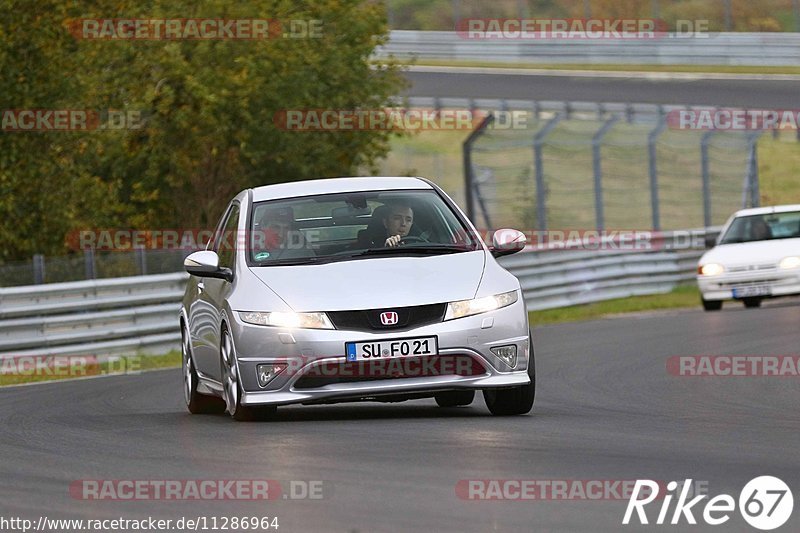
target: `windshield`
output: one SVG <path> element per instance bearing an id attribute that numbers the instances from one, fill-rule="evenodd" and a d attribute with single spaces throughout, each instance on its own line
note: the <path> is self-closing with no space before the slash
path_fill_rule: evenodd
<path id="1" fill-rule="evenodd" d="M 719 244 L 728 244 L 776 239 L 800 238 L 800 211 L 736 217 L 731 224 Z"/>
<path id="2" fill-rule="evenodd" d="M 478 242 L 443 199 L 434 190 L 404 190 L 327 194 L 255 203 L 250 222 L 250 260 L 258 266 L 297 264 L 309 264 L 384 255 L 424 255 L 465 252 L 479 249 Z"/>

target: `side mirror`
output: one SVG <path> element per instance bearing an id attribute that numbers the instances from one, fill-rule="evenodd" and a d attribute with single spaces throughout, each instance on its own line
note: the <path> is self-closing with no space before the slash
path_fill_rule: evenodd
<path id="1" fill-rule="evenodd" d="M 200 277 L 205 277 L 221 279 L 232 281 L 233 275 L 231 269 L 223 267 L 219 268 L 219 258 L 216 252 L 208 250 L 203 250 L 192 253 L 184 259 L 184 268 L 189 274 Z"/>
<path id="2" fill-rule="evenodd" d="M 705 248 L 708 249 L 715 247 L 717 243 L 717 241 L 719 234 L 706 234 L 705 237 Z"/>
<path id="3" fill-rule="evenodd" d="M 501 229 L 494 232 L 492 239 L 492 247 L 490 250 L 494 257 L 499 257 L 516 253 L 522 250 L 527 245 L 527 240 L 524 234 L 518 230 L 510 229 Z"/>

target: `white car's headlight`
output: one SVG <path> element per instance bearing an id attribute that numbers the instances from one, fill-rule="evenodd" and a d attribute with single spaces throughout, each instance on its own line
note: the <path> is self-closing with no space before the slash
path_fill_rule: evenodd
<path id="1" fill-rule="evenodd" d="M 247 323 L 257 325 L 271 326 L 293 328 L 325 329 L 335 329 L 326 314 L 322 312 L 301 313 L 287 312 L 239 312 L 240 318 Z"/>
<path id="2" fill-rule="evenodd" d="M 469 316 L 486 312 L 501 308 L 512 304 L 516 302 L 518 298 L 518 291 L 512 291 L 491 296 L 474 299 L 451 302 L 448 305 L 445 317 L 445 321 Z"/>
<path id="3" fill-rule="evenodd" d="M 711 276 L 720 274 L 724 272 L 724 268 L 722 265 L 715 263 L 710 263 L 705 265 L 700 265 L 698 268 L 698 273 L 707 276 Z"/>
<path id="4" fill-rule="evenodd" d="M 796 256 L 790 256 L 782 259 L 779 264 L 779 268 L 784 269 L 788 269 L 800 267 L 800 257 Z"/>

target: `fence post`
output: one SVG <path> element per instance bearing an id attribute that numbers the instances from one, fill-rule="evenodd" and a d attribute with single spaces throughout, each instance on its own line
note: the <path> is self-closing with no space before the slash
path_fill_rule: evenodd
<path id="1" fill-rule="evenodd" d="M 480 183 L 493 179 L 493 174 L 490 168 L 485 168 L 480 180 L 474 176 L 473 179 L 474 187 L 479 205 L 485 222 L 487 231 L 497 229 L 492 226 L 489 212 L 481 192 Z M 477 220 L 473 220 L 473 224 L 477 224 Z"/>
<path id="2" fill-rule="evenodd" d="M 96 270 L 94 249 L 89 247 L 84 249 L 85 275 L 85 279 L 96 279 Z"/>
<path id="3" fill-rule="evenodd" d="M 731 0 L 723 0 L 724 8 L 724 20 L 725 32 L 732 32 L 733 21 Z"/>
<path id="4" fill-rule="evenodd" d="M 604 229 L 604 209 L 602 189 L 602 178 L 601 155 L 600 151 L 602 139 L 619 119 L 619 115 L 614 115 L 606 121 L 600 129 L 595 134 L 592 140 L 593 162 L 593 167 L 595 196 L 596 228 L 599 232 Z"/>
<path id="5" fill-rule="evenodd" d="M 45 279 L 45 263 L 43 254 L 35 254 L 32 259 L 33 268 L 34 284 L 43 284 Z"/>
<path id="6" fill-rule="evenodd" d="M 703 201 L 704 227 L 711 227 L 711 213 L 710 182 L 709 165 L 708 146 L 711 138 L 717 131 L 711 130 L 703 134 L 700 144 L 701 150 L 701 167 L 702 187 Z"/>
<path id="7" fill-rule="evenodd" d="M 472 149 L 473 145 L 491 123 L 494 119 L 494 113 L 489 113 L 477 127 L 470 134 L 464 142 L 462 148 L 465 183 L 465 200 L 467 216 L 474 223 L 475 210 L 474 199 L 474 184 L 475 178 L 472 163 Z"/>
<path id="8" fill-rule="evenodd" d="M 136 261 L 139 267 L 140 275 L 147 275 L 146 251 L 145 247 L 136 247 L 134 250 Z"/>
<path id="9" fill-rule="evenodd" d="M 749 198 L 745 195 L 744 202 L 750 201 L 750 207 L 756 207 L 760 206 L 759 176 L 758 172 L 757 141 L 763 132 L 753 132 L 748 137 L 748 158 L 746 182 L 746 192 L 749 192 Z M 746 203 L 743 207 L 747 207 Z"/>
<path id="10" fill-rule="evenodd" d="M 546 137 L 559 122 L 564 118 L 564 114 L 560 113 L 556 113 L 545 125 L 545 126 L 534 135 L 533 143 L 534 153 L 535 188 L 537 208 L 537 230 L 542 231 L 546 230 L 547 226 L 546 205 L 546 188 L 544 179 L 542 153 L 543 142 Z"/>
<path id="11" fill-rule="evenodd" d="M 657 164 L 657 150 L 656 143 L 658 138 L 665 129 L 667 124 L 665 116 L 659 112 L 658 125 L 648 133 L 648 158 L 651 198 L 652 220 L 653 230 L 658 231 L 661 229 L 660 224 L 660 209 L 658 185 Z"/>

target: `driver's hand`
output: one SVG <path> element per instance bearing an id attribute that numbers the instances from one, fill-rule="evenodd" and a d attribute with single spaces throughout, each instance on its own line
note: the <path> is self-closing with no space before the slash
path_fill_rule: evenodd
<path id="1" fill-rule="evenodd" d="M 398 245 L 402 239 L 403 238 L 399 235 L 395 235 L 386 239 L 385 244 L 386 247 L 394 247 L 398 246 Z"/>

